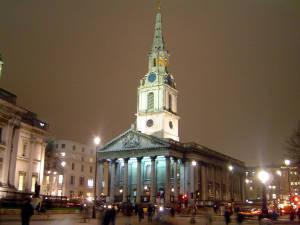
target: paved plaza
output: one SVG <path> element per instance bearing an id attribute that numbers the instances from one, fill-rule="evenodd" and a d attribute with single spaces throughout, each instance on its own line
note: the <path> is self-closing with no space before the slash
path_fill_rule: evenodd
<path id="1" fill-rule="evenodd" d="M 92 219 L 84 221 L 79 214 L 63 214 L 61 215 L 50 215 L 48 219 L 46 216 L 34 216 L 30 224 L 33 225 L 77 225 L 82 224 L 101 225 L 99 219 Z M 0 221 L 0 225 L 17 225 L 21 224 L 19 218 L 15 216 L 7 216 L 1 215 Z M 179 216 L 175 216 L 175 218 L 171 219 L 173 225 L 190 224 L 190 217 Z M 142 222 L 139 223 L 136 216 L 131 216 L 131 225 L 142 224 L 148 225 L 156 223 L 149 223 L 146 216 Z M 213 225 L 223 225 L 225 224 L 224 220 L 222 216 L 215 216 L 213 221 Z M 125 225 L 127 221 L 127 218 L 123 216 L 118 216 L 116 221 L 116 225 Z M 202 225 L 206 224 L 203 216 L 196 216 L 196 224 Z M 242 224 L 249 225 L 257 225 L 259 221 L 255 220 L 247 220 Z M 287 218 L 283 218 L 280 224 L 291 224 L 287 220 Z M 236 225 L 235 219 L 233 217 L 231 225 Z M 300 223 L 296 222 L 295 224 L 300 224 Z"/>

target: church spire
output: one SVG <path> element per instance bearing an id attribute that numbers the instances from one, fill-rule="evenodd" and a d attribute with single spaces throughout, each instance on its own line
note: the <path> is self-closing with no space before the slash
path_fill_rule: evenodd
<path id="1" fill-rule="evenodd" d="M 152 47 L 152 52 L 159 51 L 164 51 L 164 44 L 162 32 L 162 19 L 160 8 L 160 0 L 157 0 L 157 10 L 155 24 L 154 37 Z"/>

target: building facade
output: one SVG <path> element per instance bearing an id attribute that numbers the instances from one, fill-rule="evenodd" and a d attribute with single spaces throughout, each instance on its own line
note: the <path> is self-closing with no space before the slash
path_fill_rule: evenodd
<path id="1" fill-rule="evenodd" d="M 243 162 L 220 153 L 201 145 L 194 143 L 185 143 L 179 142 L 179 118 L 177 108 L 177 101 L 178 93 L 173 75 L 169 74 L 168 67 L 169 55 L 166 49 L 162 33 L 161 13 L 159 9 L 156 14 L 153 44 L 149 55 L 148 72 L 141 80 L 137 91 L 138 95 L 136 120 L 136 124 L 98 150 L 97 195 L 106 196 L 109 202 L 125 202 L 129 201 L 138 203 L 143 202 L 162 203 L 167 205 L 173 202 L 181 201 L 183 195 L 187 197 L 188 201 L 194 200 L 201 204 L 216 201 L 244 201 L 245 167 Z"/>
<path id="2" fill-rule="evenodd" d="M 262 168 L 270 174 L 270 179 L 266 185 L 267 199 L 270 200 L 289 200 L 289 196 L 296 196 L 300 195 L 300 181 L 299 170 L 298 166 L 294 165 L 287 166 L 283 165 L 269 165 Z M 258 172 L 262 169 L 261 167 L 248 167 L 246 171 L 246 177 L 245 184 L 246 189 L 245 191 L 247 200 L 252 201 L 260 200 L 262 197 L 262 185 L 257 176 Z"/>
<path id="3" fill-rule="evenodd" d="M 77 198 L 88 198 L 94 196 L 94 189 L 96 153 L 95 147 L 84 145 L 73 141 L 65 140 L 56 140 L 48 143 L 45 164 L 45 177 L 42 190 L 45 195 L 64 196 L 72 199 Z"/>
<path id="4" fill-rule="evenodd" d="M 24 108 L 17 105 L 17 96 L 5 90 L 0 89 L 0 197 L 6 196 L 8 194 L 16 191 L 29 193 L 34 192 L 36 188 L 36 184 L 40 185 L 43 181 L 44 169 L 44 160 L 46 143 L 45 140 L 48 135 L 48 126 L 45 122 L 38 119 L 37 115 Z M 0 61 L 0 67 L 4 64 Z"/>

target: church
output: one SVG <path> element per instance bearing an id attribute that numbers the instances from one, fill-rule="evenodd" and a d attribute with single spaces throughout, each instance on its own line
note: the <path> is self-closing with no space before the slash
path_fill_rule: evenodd
<path id="1" fill-rule="evenodd" d="M 244 201 L 245 166 L 243 162 L 196 143 L 186 143 L 180 142 L 179 133 L 179 117 L 177 109 L 177 102 L 178 92 L 173 75 L 168 72 L 169 53 L 166 49 L 162 31 L 162 17 L 160 7 L 158 7 L 155 20 L 154 36 L 151 50 L 149 54 L 148 71 L 140 81 L 138 89 L 136 121 L 135 125 L 97 150 L 97 196 L 106 197 L 107 202 L 122 202 L 162 204 L 167 205 L 174 203 L 196 203 L 200 205 L 210 205 L 215 202 Z"/>

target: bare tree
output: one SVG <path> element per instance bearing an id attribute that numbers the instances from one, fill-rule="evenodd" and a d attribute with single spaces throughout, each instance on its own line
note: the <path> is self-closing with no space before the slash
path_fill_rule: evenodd
<path id="1" fill-rule="evenodd" d="M 287 145 L 288 154 L 298 163 L 300 163 L 300 122 L 299 120 L 297 129 L 296 129 L 288 140 L 287 142 L 288 146 Z"/>

